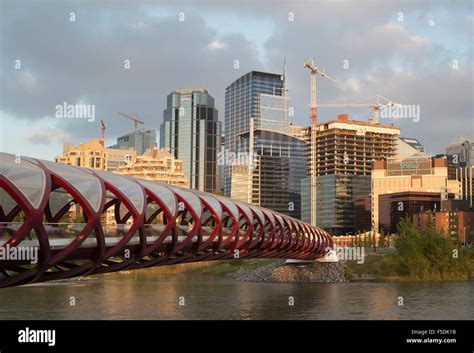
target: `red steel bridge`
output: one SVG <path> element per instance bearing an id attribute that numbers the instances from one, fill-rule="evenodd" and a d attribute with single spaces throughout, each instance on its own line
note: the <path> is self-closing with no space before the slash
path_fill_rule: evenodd
<path id="1" fill-rule="evenodd" d="M 238 258 L 286 258 L 306 260 L 315 260 L 324 256 L 333 244 L 331 236 L 323 230 L 276 212 L 216 195 L 96 170 L 69 166 L 22 156 L 0 153 L 0 287 L 19 285 L 117 271 L 189 262 L 219 260 Z"/>

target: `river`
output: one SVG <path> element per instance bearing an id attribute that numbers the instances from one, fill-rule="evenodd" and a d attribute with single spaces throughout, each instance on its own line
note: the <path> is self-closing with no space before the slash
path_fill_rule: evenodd
<path id="1" fill-rule="evenodd" d="M 306 319 L 474 319 L 474 282 L 368 282 L 288 284 L 250 283 L 236 281 L 228 276 L 164 273 L 156 268 L 144 270 L 93 276 L 75 280 L 0 289 L 0 319 L 87 319 L 91 320 L 110 319 L 280 319 L 288 320 Z"/>

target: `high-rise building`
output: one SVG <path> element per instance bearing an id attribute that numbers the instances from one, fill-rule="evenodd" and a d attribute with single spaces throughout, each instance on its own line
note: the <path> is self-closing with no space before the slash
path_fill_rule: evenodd
<path id="1" fill-rule="evenodd" d="M 163 113 L 163 122 L 160 127 L 160 148 L 168 148 L 174 156 L 183 162 L 183 171 L 189 176 L 189 187 L 195 189 L 207 192 L 218 192 L 218 184 L 217 177 L 218 173 L 217 156 L 221 148 L 221 124 L 218 120 L 218 113 L 214 105 L 214 99 L 205 88 L 185 90 L 176 90 L 167 96 L 167 107 Z"/>
<path id="2" fill-rule="evenodd" d="M 372 168 L 372 161 L 375 160 L 385 159 L 395 155 L 396 151 L 396 141 L 399 135 L 400 131 L 399 127 L 375 124 L 353 120 L 349 120 L 347 114 L 340 114 L 337 119 L 317 125 L 317 147 L 316 168 L 317 176 L 321 176 L 334 174 L 341 175 L 351 175 L 370 176 Z"/>
<path id="3" fill-rule="evenodd" d="M 354 232 L 356 228 L 355 203 L 356 199 L 370 194 L 371 184 L 370 178 L 373 160 L 380 159 L 385 159 L 392 156 L 396 153 L 396 143 L 400 131 L 397 127 L 350 120 L 347 114 L 340 114 L 336 120 L 320 123 L 316 127 L 316 225 L 336 235 Z M 310 141 L 310 127 L 302 130 L 306 135 L 303 140 Z M 312 204 L 304 204 L 303 208 L 310 209 Z M 309 222 L 312 218 L 305 218 L 303 220 Z M 306 212 L 306 217 L 311 216 L 310 212 Z M 309 187 L 305 192 L 310 193 Z M 309 181 L 305 185 L 310 186 Z"/>
<path id="4" fill-rule="evenodd" d="M 224 169 L 225 163 L 223 163 L 219 160 L 220 158 L 218 157 L 222 157 L 225 156 L 225 135 L 221 133 L 220 144 L 220 148 L 218 149 L 217 176 L 217 192 L 221 195 L 225 194 L 224 193 L 224 174 L 225 170 Z"/>
<path id="5" fill-rule="evenodd" d="M 122 149 L 104 148 L 103 140 L 97 139 L 92 139 L 89 142 L 75 146 L 71 144 L 64 144 L 63 155 L 55 157 L 55 162 L 75 166 L 86 167 L 98 170 L 113 171 L 121 165 L 124 165 L 137 155 L 135 149 Z"/>
<path id="6" fill-rule="evenodd" d="M 124 135 L 117 138 L 117 144 L 109 147 L 109 148 L 122 149 L 128 149 L 132 148 L 136 150 L 137 155 L 141 155 L 145 153 L 148 149 L 152 149 L 157 146 L 156 139 L 156 134 L 155 130 L 147 129 L 142 129 L 140 130 L 134 131 Z"/>
<path id="7" fill-rule="evenodd" d="M 460 200 L 465 200 L 469 208 L 474 208 L 474 165 L 468 167 L 460 167 L 455 169 L 455 175 L 454 180 L 457 180 L 459 184 L 459 196 Z"/>
<path id="8" fill-rule="evenodd" d="M 283 96 L 283 83 L 281 75 L 256 71 L 251 71 L 234 81 L 226 88 L 225 95 L 225 145 L 226 153 L 231 155 L 240 152 L 244 152 L 248 153 L 249 147 L 244 144 L 248 143 L 248 139 L 242 140 L 241 133 L 248 133 L 250 130 L 251 119 L 257 117 L 259 109 L 260 94 L 279 96 Z M 224 169 L 224 192 L 226 196 L 231 197 L 232 177 L 231 166 L 227 162 Z"/>
<path id="9" fill-rule="evenodd" d="M 126 175 L 161 183 L 183 187 L 188 187 L 188 177 L 182 170 L 182 161 L 175 159 L 173 155 L 168 150 L 153 148 L 154 149 L 149 149 L 142 155 L 133 157 L 127 164 L 119 166 L 114 172 L 118 174 Z"/>
<path id="10" fill-rule="evenodd" d="M 453 163 L 458 165 L 458 167 L 467 167 L 474 166 L 474 142 L 471 138 L 463 136 L 458 136 L 446 149 L 446 155 L 451 158 Z"/>
<path id="11" fill-rule="evenodd" d="M 307 175 L 306 145 L 303 140 L 291 134 L 288 112 L 289 104 L 289 97 L 285 94 L 284 81 L 281 75 L 252 71 L 233 82 L 226 90 L 226 152 L 238 156 L 245 156 L 245 158 L 239 158 L 225 166 L 225 193 L 232 198 L 277 211 L 301 219 L 301 182 Z"/>

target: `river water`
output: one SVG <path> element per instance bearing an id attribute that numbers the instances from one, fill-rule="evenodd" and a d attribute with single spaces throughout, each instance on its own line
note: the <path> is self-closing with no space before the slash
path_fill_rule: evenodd
<path id="1" fill-rule="evenodd" d="M 0 289 L 0 319 L 210 319 L 419 319 L 474 319 L 474 282 L 400 282 L 379 283 L 373 282 L 290 284 L 249 283 L 236 281 L 228 276 L 164 273 L 156 269 L 142 270 L 88 277 L 67 282 L 38 284 L 20 287 Z"/>

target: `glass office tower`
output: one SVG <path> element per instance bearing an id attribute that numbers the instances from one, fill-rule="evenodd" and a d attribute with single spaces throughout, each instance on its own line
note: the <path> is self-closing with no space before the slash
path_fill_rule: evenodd
<path id="1" fill-rule="evenodd" d="M 235 153 L 248 151 L 248 146 L 243 146 L 242 141 L 241 134 L 249 131 L 250 128 L 251 118 L 256 118 L 258 113 L 259 94 L 264 94 L 280 96 L 284 96 L 282 75 L 278 74 L 268 73 L 256 71 L 252 71 L 237 79 L 226 88 L 225 95 L 225 145 L 226 153 Z M 224 192 L 226 196 L 230 197 L 231 193 L 232 177 L 231 169 L 229 165 L 225 165 L 224 172 Z"/>
<path id="2" fill-rule="evenodd" d="M 288 115 L 289 99 L 285 93 L 284 77 L 275 74 L 252 71 L 233 82 L 226 90 L 226 151 L 231 153 L 242 154 L 249 157 L 236 159 L 236 163 L 225 166 L 225 194 L 234 199 L 248 202 L 261 207 L 265 207 L 297 218 L 301 218 L 301 180 L 307 176 L 307 169 L 306 148 L 303 140 L 290 134 L 290 124 Z"/>
<path id="3" fill-rule="evenodd" d="M 214 99 L 207 90 L 201 89 L 177 90 L 167 96 L 167 107 L 163 113 L 163 122 L 160 127 L 160 147 L 169 149 L 176 158 L 183 161 L 183 170 L 189 177 L 189 184 L 190 188 L 208 192 L 218 191 L 217 168 L 217 155 L 221 147 L 221 125 L 218 119 L 218 113 L 214 105 Z"/>
<path id="4" fill-rule="evenodd" d="M 135 131 L 119 137 L 117 139 L 117 144 L 110 148 L 120 149 L 135 148 L 137 155 L 141 155 L 145 153 L 147 149 L 151 150 L 156 147 L 156 134 L 155 130 L 147 129 L 143 129 L 141 130 Z"/>

